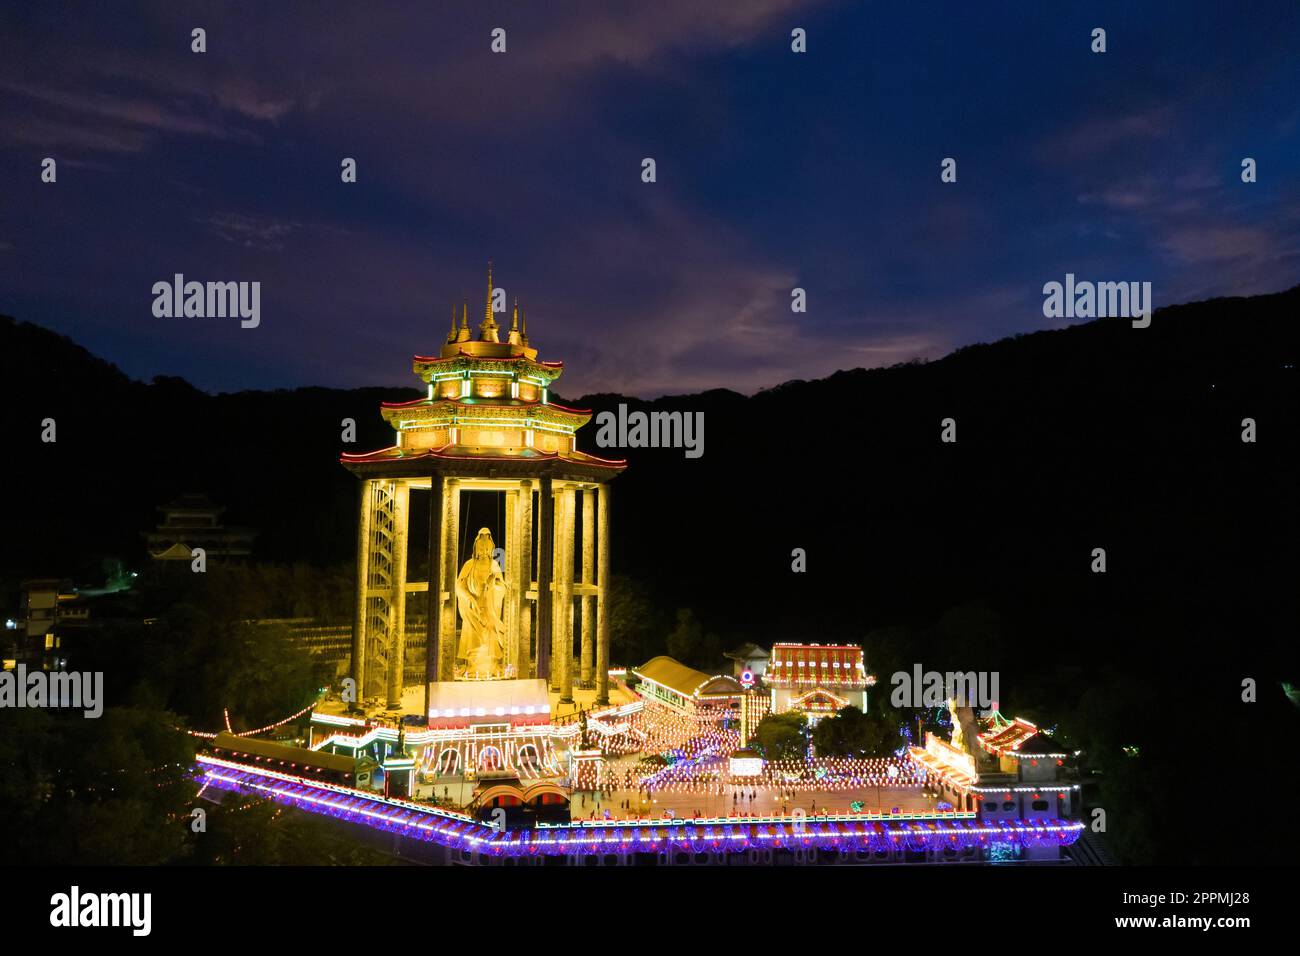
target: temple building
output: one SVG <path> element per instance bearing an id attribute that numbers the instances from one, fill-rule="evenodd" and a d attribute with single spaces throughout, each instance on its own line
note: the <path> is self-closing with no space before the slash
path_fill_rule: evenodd
<path id="1" fill-rule="evenodd" d="M 993 825 L 1012 824 L 1035 826 L 1073 817 L 1079 808 L 1079 784 L 1065 780 L 1064 765 L 1068 754 L 1052 738 L 1029 721 L 1019 718 L 1008 721 L 995 709 L 986 717 L 979 719 L 971 708 L 949 704 L 953 725 L 952 740 L 946 741 L 932 733 L 927 733 L 925 747 L 909 747 L 909 757 L 927 772 L 929 781 L 941 799 L 958 811 L 974 812 L 982 823 Z M 1029 860 L 1059 860 L 1060 848 L 1049 845 L 1021 848 L 1020 857 Z"/>
<path id="2" fill-rule="evenodd" d="M 717 713 L 736 708 L 744 691 L 740 683 L 730 675 L 710 675 L 687 666 L 668 656 L 658 656 L 631 672 L 639 679 L 638 691 L 642 696 L 665 705 L 674 710 L 690 716 L 702 716 L 710 712 Z"/>
<path id="3" fill-rule="evenodd" d="M 207 558 L 232 559 L 245 559 L 249 557 L 258 532 L 252 529 L 225 525 L 221 519 L 225 509 L 215 504 L 204 494 L 185 494 L 158 509 L 164 517 L 156 529 L 146 533 L 147 548 L 153 560 L 172 561 L 192 561 L 194 547 L 203 549 Z"/>
<path id="4" fill-rule="evenodd" d="M 862 647 L 855 645 L 833 645 L 778 643 L 773 646 L 764 678 L 772 696 L 772 713 L 795 712 L 806 715 L 810 724 L 851 705 L 865 712 L 867 708 L 867 688 L 874 685 L 875 677 L 866 673 Z"/>
<path id="5" fill-rule="evenodd" d="M 592 413 L 554 403 L 548 393 L 563 371 L 563 362 L 541 360 L 516 300 L 509 330 L 500 328 L 494 311 L 504 311 L 504 292 L 495 288 L 489 264 L 486 302 L 476 338 L 471 332 L 466 304 L 435 355 L 415 355 L 412 368 L 426 388 L 424 399 L 382 405 L 381 414 L 394 430 L 394 444 L 376 451 L 341 455 L 341 463 L 359 478 L 356 607 L 350 670 L 360 705 L 381 699 L 391 711 L 403 709 L 408 604 L 418 600 L 425 624 L 423 712 L 437 726 L 464 718 L 522 715 L 513 709 L 574 704 L 576 688 L 591 690 L 593 705 L 609 704 L 609 635 L 605 601 L 608 583 L 610 483 L 627 465 L 579 451 L 574 435 Z M 467 526 L 469 495 L 493 495 L 499 520 L 494 528 Z M 426 548 L 432 580 L 411 580 L 407 560 L 413 545 Z M 410 527 L 412 497 L 424 496 L 428 529 Z M 443 687 L 453 682 L 475 682 L 474 690 Z"/>
<path id="6" fill-rule="evenodd" d="M 733 677 L 740 678 L 746 671 L 759 680 L 764 676 L 771 655 L 767 650 L 751 642 L 747 642 L 723 654 L 724 657 L 733 663 Z"/>

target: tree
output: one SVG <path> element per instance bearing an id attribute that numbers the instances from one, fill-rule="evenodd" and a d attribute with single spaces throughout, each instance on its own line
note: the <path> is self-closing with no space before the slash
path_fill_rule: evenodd
<path id="1" fill-rule="evenodd" d="M 392 865 L 396 860 L 382 848 L 389 842 L 361 827 L 351 826 L 299 809 L 241 794 L 226 794 L 222 804 L 208 807 L 207 825 L 204 832 L 193 837 L 193 863 L 203 865 L 276 865 L 299 866 L 343 865 Z"/>
<path id="2" fill-rule="evenodd" d="M 610 578 L 608 604 L 611 662 L 631 667 L 642 664 L 661 652 L 663 635 L 668 629 L 670 622 L 664 605 L 646 585 L 638 580 L 615 574 Z"/>
<path id="3" fill-rule="evenodd" d="M 762 719 L 754 730 L 751 743 L 765 760 L 803 759 L 807 751 L 807 720 L 802 714 L 792 713 L 770 714 Z"/>
<path id="4" fill-rule="evenodd" d="M 689 608 L 678 609 L 676 627 L 667 635 L 666 646 L 668 656 L 688 665 L 712 671 L 721 655 L 722 649 L 721 639 L 715 634 L 706 631 L 693 610 Z"/>
<path id="5" fill-rule="evenodd" d="M 856 757 L 882 756 L 887 754 L 897 737 L 897 727 L 888 723 L 881 717 L 865 713 L 855 706 L 849 705 L 834 715 L 823 719 L 812 729 L 812 741 L 818 756 Z"/>
<path id="6" fill-rule="evenodd" d="M 187 851 L 187 832 L 181 818 L 193 800 L 196 789 L 189 773 L 194 754 L 194 741 L 175 729 L 177 715 L 159 710 L 109 706 L 98 719 L 36 710 L 5 710 L 0 716 L 0 763 L 9 769 L 0 792 L 0 836 L 8 862 L 53 865 L 162 865 L 182 861 Z"/>
<path id="7" fill-rule="evenodd" d="M 703 628 L 693 611 L 688 608 L 677 609 L 676 624 L 666 637 L 666 648 L 668 656 L 682 662 L 688 662 L 694 659 L 702 646 L 704 638 Z"/>

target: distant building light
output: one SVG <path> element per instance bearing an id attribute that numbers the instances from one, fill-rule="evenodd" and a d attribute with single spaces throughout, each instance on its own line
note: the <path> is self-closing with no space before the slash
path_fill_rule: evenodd
<path id="1" fill-rule="evenodd" d="M 13 619 L 6 619 L 5 624 L 6 629 L 13 630 L 17 628 L 17 622 Z"/>

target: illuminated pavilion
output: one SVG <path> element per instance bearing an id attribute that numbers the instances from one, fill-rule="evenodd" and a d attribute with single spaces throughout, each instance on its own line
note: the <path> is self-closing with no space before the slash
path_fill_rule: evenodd
<path id="1" fill-rule="evenodd" d="M 503 334 L 493 313 L 504 309 L 504 293 L 494 289 L 489 265 L 487 299 L 477 339 L 472 336 L 465 305 L 436 355 L 415 355 L 412 369 L 426 386 L 426 397 L 411 402 L 382 404 L 381 413 L 395 431 L 394 445 L 376 451 L 341 455 L 341 463 L 360 479 L 355 620 L 351 669 L 359 702 L 382 697 L 390 709 L 402 707 L 407 602 L 416 594 L 428 603 L 424 712 L 429 716 L 441 697 L 454 697 L 448 682 L 482 680 L 479 700 L 557 694 L 562 703 L 572 702 L 574 685 L 594 688 L 596 705 L 609 703 L 609 633 L 606 609 L 609 561 L 609 483 L 627 464 L 583 453 L 576 446 L 575 434 L 591 414 L 550 401 L 549 390 L 562 373 L 563 362 L 540 360 L 516 301 L 510 328 Z M 468 492 L 490 492 L 504 497 L 504 542 L 483 565 L 498 600 L 487 602 L 467 579 L 470 568 L 494 542 L 485 528 L 472 541 L 473 556 L 462 553 L 462 496 Z M 432 581 L 408 581 L 407 560 L 411 492 L 429 494 L 428 550 Z M 493 685 L 532 681 L 529 691 Z M 476 630 L 466 637 L 467 619 Z"/>

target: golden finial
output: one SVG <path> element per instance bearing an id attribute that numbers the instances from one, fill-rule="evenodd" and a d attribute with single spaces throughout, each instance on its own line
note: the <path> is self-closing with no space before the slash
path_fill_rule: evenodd
<path id="1" fill-rule="evenodd" d="M 455 341 L 459 342 L 470 341 L 471 335 L 467 321 L 467 300 L 463 300 L 460 326 L 457 332 Z"/>
<path id="2" fill-rule="evenodd" d="M 455 340 L 457 329 L 454 305 L 451 307 L 450 330 L 447 339 L 448 343 L 456 341 Z"/>
<path id="3" fill-rule="evenodd" d="M 493 302 L 494 287 L 492 280 L 492 264 L 490 259 L 489 261 L 487 301 L 485 307 L 485 317 L 480 330 L 482 341 L 494 343 L 499 343 L 498 327 L 494 317 Z"/>
<path id="4" fill-rule="evenodd" d="M 509 345 L 518 345 L 522 344 L 519 329 L 519 312 L 517 296 L 514 301 L 512 324 L 509 331 L 508 338 Z"/>
<path id="5" fill-rule="evenodd" d="M 529 344 L 529 340 L 526 327 L 526 316 L 523 311 L 520 312 L 521 330 L 521 343 L 526 346 Z"/>

